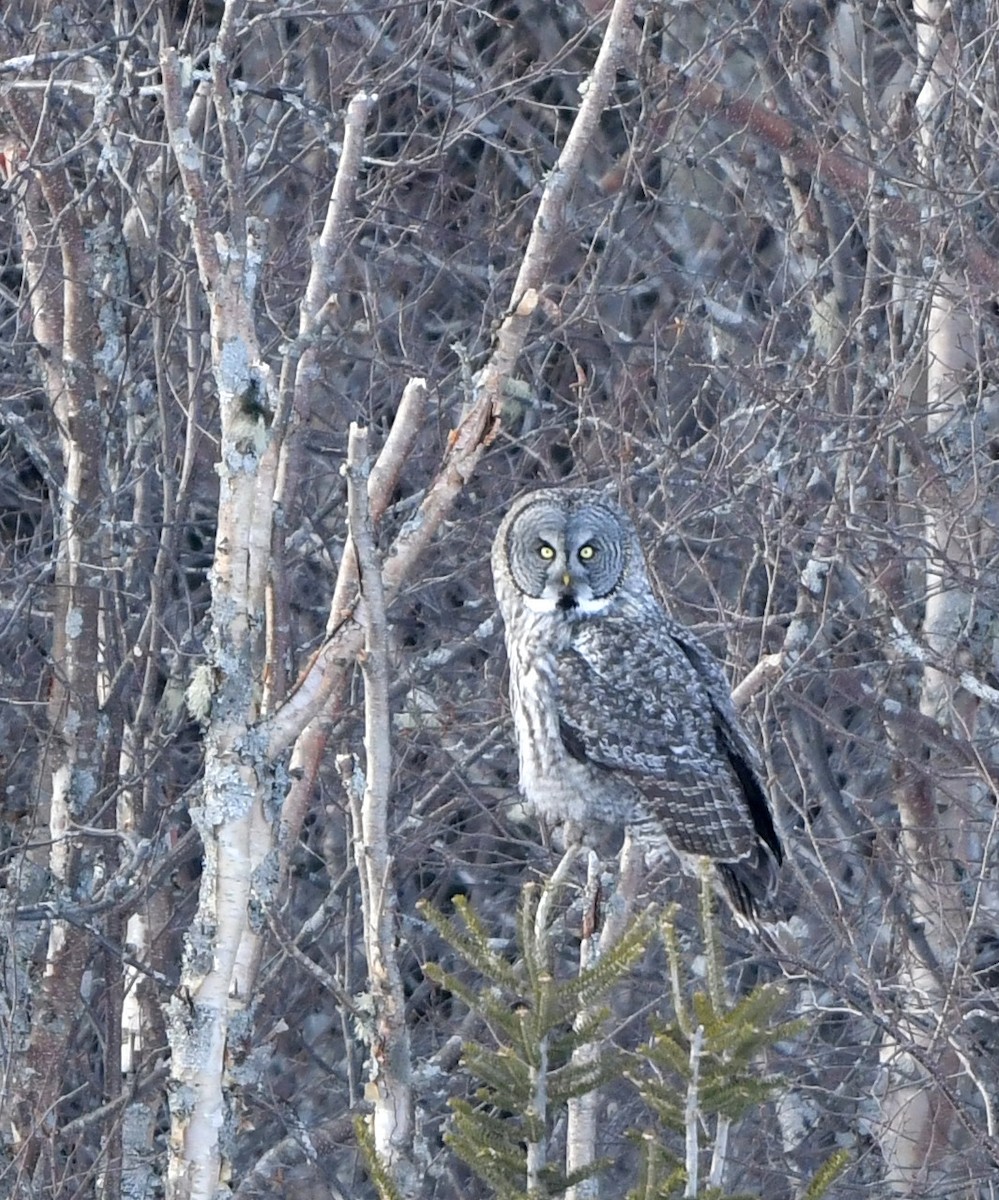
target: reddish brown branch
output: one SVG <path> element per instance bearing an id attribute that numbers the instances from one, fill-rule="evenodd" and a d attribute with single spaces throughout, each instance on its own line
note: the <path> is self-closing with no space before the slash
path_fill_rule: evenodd
<path id="1" fill-rule="evenodd" d="M 955 243 L 952 230 L 939 219 L 927 219 L 918 205 L 898 194 L 902 184 L 888 175 L 881 163 L 856 159 L 840 149 L 829 149 L 820 139 L 758 101 L 726 89 L 713 82 L 662 67 L 660 77 L 666 94 L 658 108 L 657 120 L 664 132 L 672 125 L 678 108 L 685 106 L 702 116 L 742 131 L 773 149 L 796 167 L 809 173 L 818 185 L 827 187 L 843 200 L 861 209 L 875 202 L 886 227 L 902 241 L 910 241 L 922 234 L 943 253 L 961 257 L 969 281 L 993 293 L 999 293 L 999 256 L 967 229 Z M 623 159 L 602 177 L 601 185 L 606 192 L 614 192 L 622 186 L 629 159 Z M 629 30 L 629 46 L 638 54 L 640 42 Z"/>
<path id="2" fill-rule="evenodd" d="M 896 194 L 898 183 L 886 176 L 881 165 L 857 160 L 842 151 L 824 146 L 818 137 L 801 129 L 787 118 L 748 97 L 735 94 L 712 82 L 677 74 L 671 79 L 669 105 L 685 102 L 703 115 L 717 117 L 733 128 L 741 129 L 762 141 L 800 169 L 809 172 L 817 184 L 827 186 L 844 199 L 865 207 L 876 200 L 887 225 L 903 237 L 912 238 L 921 228 L 942 238 L 943 232 L 927 223 L 919 207 Z M 999 261 L 981 244 L 968 243 L 966 249 L 982 282 L 993 288 L 999 288 Z"/>

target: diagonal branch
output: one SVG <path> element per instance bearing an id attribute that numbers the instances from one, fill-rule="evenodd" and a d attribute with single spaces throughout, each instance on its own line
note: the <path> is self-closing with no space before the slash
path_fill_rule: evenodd
<path id="1" fill-rule="evenodd" d="M 615 0 L 603 42 L 583 92 L 583 100 L 558 159 L 546 181 L 511 298 L 511 306 L 498 331 L 492 353 L 475 380 L 471 401 L 452 434 L 443 461 L 415 515 L 407 522 L 384 558 L 383 575 L 387 603 L 391 602 L 410 575 L 499 430 L 502 389 L 515 368 L 565 225 L 566 203 L 616 81 L 616 74 L 634 12 L 634 0 Z M 346 680 L 341 664 L 354 661 L 362 643 L 361 629 L 347 611 L 333 610 L 330 636 L 306 668 L 284 706 L 261 725 L 270 755 L 277 755 L 293 741 L 320 712 Z"/>
<path id="2" fill-rule="evenodd" d="M 999 258 L 971 231 L 964 232 L 959 246 L 949 245 L 950 233 L 941 222 L 927 219 L 919 206 L 897 194 L 898 181 L 887 176 L 881 164 L 856 160 L 839 150 L 829 150 L 818 137 L 798 127 L 793 121 L 745 96 L 739 95 L 713 82 L 677 72 L 664 71 L 669 90 L 660 110 L 673 112 L 678 104 L 685 102 L 704 115 L 720 119 L 733 128 L 745 130 L 781 154 L 800 169 L 808 171 L 819 185 L 827 186 L 845 200 L 866 207 L 876 194 L 879 212 L 886 226 L 907 241 L 921 231 L 940 247 L 960 257 L 972 279 L 991 293 L 999 291 Z"/>
<path id="3" fill-rule="evenodd" d="M 962 230 L 958 242 L 949 226 L 939 219 L 927 218 L 919 204 L 900 195 L 901 181 L 887 173 L 882 162 L 858 159 L 840 149 L 829 149 L 819 137 L 759 101 L 709 80 L 667 64 L 653 66 L 663 96 L 652 117 L 655 132 L 667 133 L 675 120 L 678 108 L 686 106 L 703 117 L 743 132 L 769 147 L 795 167 L 810 174 L 817 185 L 825 187 L 859 210 L 868 209 L 876 196 L 879 218 L 904 244 L 921 235 L 937 247 L 941 256 L 959 262 L 967 277 L 990 296 L 999 292 L 999 256 L 970 229 Z M 607 194 L 618 192 L 623 183 L 631 155 L 622 157 L 599 181 Z M 628 52 L 636 59 L 644 53 L 640 31 L 630 26 L 623 35 Z M 654 135 L 651 144 L 659 144 Z"/>
<path id="4" fill-rule="evenodd" d="M 192 209 L 190 223 L 192 241 L 202 281 L 211 295 L 221 276 L 222 266 L 212 231 L 210 193 L 202 168 L 201 155 L 192 138 L 183 101 L 181 59 L 175 47 L 165 45 L 160 54 L 163 94 L 163 102 L 168 134 L 187 200 Z"/>

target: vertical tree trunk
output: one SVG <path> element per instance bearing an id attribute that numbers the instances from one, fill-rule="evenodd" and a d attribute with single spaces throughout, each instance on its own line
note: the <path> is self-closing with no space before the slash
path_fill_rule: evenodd
<path id="1" fill-rule="evenodd" d="M 365 954 L 372 1007 L 372 1024 L 368 1057 L 373 1108 L 371 1122 L 373 1149 L 403 1200 L 410 1200 L 419 1193 L 419 1177 L 413 1157 L 414 1106 L 410 1044 L 404 992 L 397 951 L 398 900 L 389 841 L 389 806 L 392 770 L 389 682 L 389 638 L 381 571 L 368 504 L 369 459 L 366 429 L 351 423 L 346 461 L 349 527 L 357 561 L 365 640 L 361 661 L 364 678 L 365 760 L 363 788 L 350 781 L 354 852 L 360 883 Z"/>
<path id="2" fill-rule="evenodd" d="M 960 1153 L 967 1141 L 946 1091 L 957 1091 L 962 1065 L 946 1039 L 957 1018 L 949 983 L 967 934 L 967 908 L 960 888 L 958 865 L 974 868 L 974 861 L 962 857 L 962 826 L 982 813 L 982 780 L 972 769 L 959 770 L 931 760 L 911 736 L 901 747 L 896 789 L 907 893 L 913 919 L 926 936 L 923 952 L 910 942 L 903 950 L 899 981 L 905 1007 L 899 1023 L 902 1039 L 887 1038 L 880 1055 L 886 1070 L 879 1141 L 886 1161 L 886 1181 L 897 1196 L 920 1196 L 936 1187 L 957 1195 Z M 978 552 L 981 496 L 971 484 L 978 471 L 970 398 L 976 346 L 966 283 L 954 272 L 941 269 L 933 280 L 925 338 L 925 448 L 935 467 L 922 490 L 925 536 L 923 641 L 928 651 L 919 698 L 920 712 L 960 739 L 974 740 L 978 701 L 956 683 L 954 668 L 970 653 L 975 557 Z M 942 180 L 947 170 L 937 137 L 955 84 L 958 48 L 943 4 L 931 0 L 916 5 L 920 73 L 924 81 L 916 102 L 921 165 L 927 181 Z M 940 213 L 935 191 L 929 190 L 926 216 Z"/>
<path id="3" fill-rule="evenodd" d="M 167 1008 L 174 1085 L 168 1194 L 176 1200 L 210 1200 L 228 1171 L 222 1155 L 229 1113 L 222 1064 L 230 1028 L 250 1003 L 258 926 L 251 924 L 250 899 L 254 876 L 273 847 L 272 825 L 263 808 L 273 782 L 271 761 L 250 730 L 259 713 L 265 615 L 264 588 L 271 538 L 270 492 L 262 465 L 268 445 L 267 416 L 276 408 L 269 375 L 262 362 L 254 326 L 255 285 L 260 266 L 243 208 L 241 157 L 235 141 L 227 72 L 234 46 L 233 33 L 242 5 L 228 5 L 210 55 L 212 78 L 209 91 L 222 136 L 226 180 L 230 196 L 230 222 L 226 233 L 214 231 L 201 157 L 192 139 L 181 83 L 183 67 L 175 50 L 165 47 L 161 60 L 167 128 L 189 201 L 192 238 L 203 288 L 210 304 L 211 352 L 221 420 L 218 519 L 213 568 L 209 657 L 198 674 L 198 697 L 206 727 L 202 801 L 190 810 L 204 848 L 197 916 L 187 935 L 180 987 Z"/>
<path id="4" fill-rule="evenodd" d="M 61 898 L 70 902 L 82 899 L 89 884 L 87 853 L 73 828 L 90 825 L 98 806 L 102 774 L 102 716 L 99 677 L 102 562 L 101 421 L 94 376 L 89 261 L 73 189 L 63 167 L 48 167 L 29 157 L 28 146 L 36 137 L 41 116 L 33 104 L 12 92 L 3 98 L 8 127 L 19 131 L 4 140 L 0 160 L 15 199 L 15 214 L 31 296 L 33 335 L 38 348 L 45 388 L 59 431 L 63 471 L 59 495 L 54 580 L 51 595 L 52 643 L 48 709 L 49 739 L 37 790 L 45 806 L 38 819 L 48 827 L 47 868 Z M 35 1081 L 15 1114 L 16 1137 L 27 1144 L 26 1162 L 33 1168 L 43 1148 L 72 1159 L 72 1149 L 42 1135 L 37 1123 L 43 1116 L 58 1128 L 61 1097 L 75 1088 L 93 1086 L 98 1067 L 72 1051 L 88 945 L 62 920 L 50 922 L 41 988 L 35 1003 L 25 1063 L 26 1077 Z M 47 1165 L 60 1176 L 66 1167 L 60 1160 Z"/>

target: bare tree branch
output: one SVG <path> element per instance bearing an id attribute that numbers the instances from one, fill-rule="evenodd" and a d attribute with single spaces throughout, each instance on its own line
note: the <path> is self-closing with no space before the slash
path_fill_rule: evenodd
<path id="1" fill-rule="evenodd" d="M 405 526 L 386 555 L 383 574 L 387 601 L 391 602 L 425 550 L 498 431 L 503 388 L 514 368 L 564 224 L 566 202 L 611 92 L 623 43 L 623 31 L 633 16 L 634 0 L 619 0 L 614 4 L 598 57 L 586 85 L 584 97 L 556 165 L 547 179 L 513 290 L 509 310 L 497 334 L 490 358 L 476 379 L 471 402 L 451 435 L 444 459 L 416 514 Z M 272 756 L 283 750 L 334 691 L 338 680 L 322 681 L 338 661 L 351 660 L 360 645 L 357 625 L 338 623 L 327 642 L 307 668 L 288 702 L 263 728 Z"/>
<path id="2" fill-rule="evenodd" d="M 413 1156 L 413 1103 L 410 1050 L 405 1001 L 396 948 L 397 901 L 389 842 L 388 813 L 392 771 L 388 660 L 388 630 L 385 601 L 368 502 L 369 461 L 367 450 L 367 430 L 351 423 L 346 464 L 349 530 L 357 555 L 364 642 L 361 664 L 365 681 L 365 768 L 363 796 L 354 796 L 354 850 L 361 882 L 366 957 L 374 1013 L 369 1065 L 373 1097 L 372 1128 L 374 1147 L 404 1197 L 415 1196 L 419 1186 Z"/>

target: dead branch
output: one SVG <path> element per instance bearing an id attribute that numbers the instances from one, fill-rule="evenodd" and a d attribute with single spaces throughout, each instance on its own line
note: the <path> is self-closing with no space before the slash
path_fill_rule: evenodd
<path id="1" fill-rule="evenodd" d="M 413 1104 L 409 1043 L 404 994 L 396 948 L 397 902 L 389 844 L 388 811 L 391 776 L 391 747 L 387 623 L 385 601 L 368 500 L 367 430 L 351 423 L 346 464 L 348 487 L 348 523 L 357 555 L 361 597 L 359 611 L 364 633 L 364 650 L 360 660 L 364 677 L 365 767 L 363 794 L 359 800 L 353 788 L 354 844 L 362 897 L 365 947 L 374 1016 L 368 1067 L 375 1095 L 372 1122 L 374 1148 L 405 1197 L 415 1195 L 417 1178 L 412 1160 Z"/>

